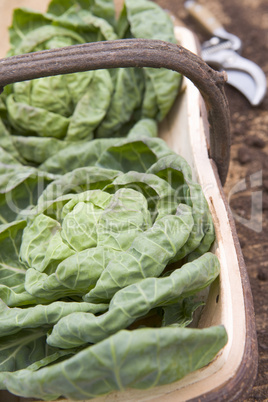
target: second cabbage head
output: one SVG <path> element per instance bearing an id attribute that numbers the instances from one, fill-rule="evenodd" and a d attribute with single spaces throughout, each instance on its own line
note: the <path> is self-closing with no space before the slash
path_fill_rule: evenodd
<path id="1" fill-rule="evenodd" d="M 91 71 L 50 77 L 13 84 L 6 88 L 0 99 L 0 146 L 10 153 L 21 162 L 38 166 L 54 153 L 74 142 L 89 141 L 95 138 L 120 137 L 125 136 L 131 127 L 142 118 L 151 118 L 159 121 L 163 119 L 171 107 L 177 94 L 181 80 L 180 74 L 164 69 L 149 69 L 121 68 L 119 69 Z M 9 31 L 11 48 L 8 55 L 15 55 L 88 42 L 133 38 L 159 39 L 175 43 L 172 23 L 167 13 L 154 3 L 146 0 L 126 0 L 120 16 L 116 21 L 113 0 L 103 2 L 90 0 L 74 2 L 53 0 L 44 14 L 28 9 L 18 9 L 14 11 L 12 26 Z"/>

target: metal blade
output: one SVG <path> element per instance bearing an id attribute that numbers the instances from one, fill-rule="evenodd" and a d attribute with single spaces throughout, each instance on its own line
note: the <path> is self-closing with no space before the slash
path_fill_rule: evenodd
<path id="1" fill-rule="evenodd" d="M 265 74 L 257 64 L 243 57 L 231 50 L 222 50 L 213 52 L 212 47 L 209 52 L 205 51 L 202 55 L 205 61 L 210 65 L 218 69 L 226 71 L 228 76 L 228 83 L 238 89 L 249 101 L 254 106 L 258 105 L 263 99 L 266 93 L 266 87 L 267 87 Z"/>
<path id="2" fill-rule="evenodd" d="M 242 71 L 241 71 L 226 69 L 225 71 L 227 72 L 228 78 L 227 83 L 232 86 L 234 87 L 242 93 L 248 100 L 252 105 L 256 105 L 260 103 L 260 98 L 262 99 L 263 94 L 257 94 L 257 97 L 256 94 L 256 85 L 254 80 L 249 74 Z"/>

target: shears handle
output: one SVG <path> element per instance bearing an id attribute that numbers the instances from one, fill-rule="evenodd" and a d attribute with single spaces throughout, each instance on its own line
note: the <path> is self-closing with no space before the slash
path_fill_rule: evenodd
<path id="1" fill-rule="evenodd" d="M 193 0 L 187 0 L 184 4 L 189 13 L 201 26 L 207 33 L 212 35 L 213 36 L 220 36 L 216 33 L 225 29 L 222 25 L 212 13 L 205 7 L 197 3 Z"/>
<path id="2" fill-rule="evenodd" d="M 205 7 L 199 4 L 194 0 L 188 0 L 183 4 L 192 18 L 199 23 L 199 24 L 208 34 L 212 35 L 211 42 L 209 40 L 208 46 L 214 46 L 214 37 L 219 38 L 224 41 L 228 41 L 228 48 L 239 53 L 241 52 L 242 44 L 240 39 L 235 35 L 229 33 L 225 29 L 215 16 Z"/>

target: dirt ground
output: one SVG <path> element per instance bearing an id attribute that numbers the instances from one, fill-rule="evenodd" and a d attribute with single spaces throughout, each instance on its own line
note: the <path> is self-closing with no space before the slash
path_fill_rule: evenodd
<path id="1" fill-rule="evenodd" d="M 226 91 L 229 102 L 231 117 L 232 147 L 229 173 L 225 187 L 225 193 L 235 217 L 236 226 L 249 276 L 253 295 L 257 330 L 259 353 L 259 371 L 254 387 L 245 401 L 268 401 L 268 268 L 267 254 L 268 246 L 268 146 L 268 95 L 259 107 L 252 107 L 244 97 L 236 90 L 227 86 Z M 268 77 L 268 42 L 267 38 L 268 22 L 268 4 L 267 0 L 208 0 L 199 0 L 199 2 L 209 8 L 225 26 L 226 30 L 240 37 L 243 43 L 243 56 L 257 63 Z M 198 35 L 200 42 L 208 38 L 186 13 L 183 0 L 156 0 L 162 7 L 169 10 Z M 0 11 L 4 9 L 4 4 L 9 0 L 0 0 Z M 14 4 L 19 5 L 20 0 L 14 0 Z"/>
<path id="2" fill-rule="evenodd" d="M 247 268 L 253 295 L 255 312 L 259 354 L 259 365 L 258 374 L 254 387 L 245 401 L 268 401 L 268 262 L 267 258 L 268 242 L 268 95 L 259 107 L 252 107 L 246 99 L 234 88 L 227 86 L 226 91 L 230 107 L 232 140 L 231 159 L 228 177 L 224 189 L 234 215 L 239 239 Z M 268 0 L 224 0 L 199 0 L 200 4 L 204 5 L 217 16 L 227 31 L 236 35 L 242 40 L 243 46 L 242 55 L 258 64 L 268 77 L 268 43 L 267 39 L 268 25 Z M 201 42 L 209 38 L 186 13 L 183 0 L 157 0 L 158 4 L 169 10 L 182 20 L 185 25 L 196 33 Z"/>

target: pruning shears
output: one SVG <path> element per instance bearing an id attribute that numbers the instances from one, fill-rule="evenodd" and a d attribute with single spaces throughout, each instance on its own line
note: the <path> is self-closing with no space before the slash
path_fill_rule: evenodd
<path id="1" fill-rule="evenodd" d="M 253 106 L 259 105 L 263 99 L 266 93 L 266 78 L 264 73 L 260 67 L 255 63 L 241 56 L 242 46 L 241 40 L 235 35 L 228 33 L 218 20 L 203 6 L 197 3 L 193 0 L 186 0 L 185 7 L 189 13 L 212 37 L 201 45 L 201 55 L 205 62 L 215 69 L 226 71 L 228 78 L 227 83 L 233 86 L 243 94 Z"/>

